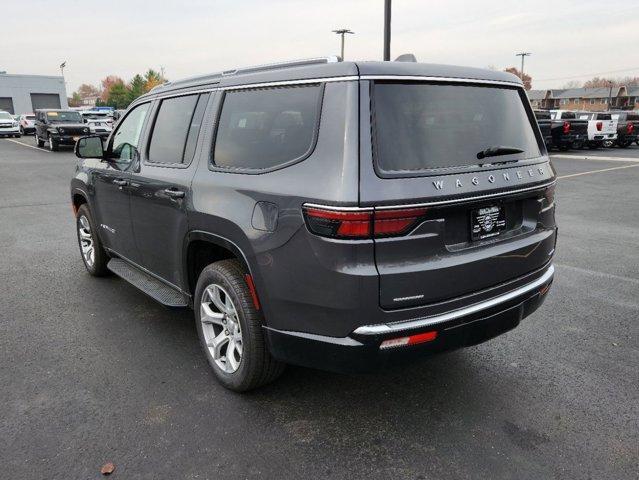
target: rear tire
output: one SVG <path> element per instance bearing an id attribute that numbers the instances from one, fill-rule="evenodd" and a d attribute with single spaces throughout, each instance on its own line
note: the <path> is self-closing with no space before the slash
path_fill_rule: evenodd
<path id="1" fill-rule="evenodd" d="M 108 275 L 109 271 L 106 266 L 109 258 L 100 241 L 95 224 L 87 204 L 82 204 L 77 212 L 76 219 L 76 227 L 78 242 L 82 259 L 87 271 L 93 276 L 99 277 Z"/>
<path id="2" fill-rule="evenodd" d="M 218 380 L 224 387 L 237 392 L 242 392 L 254 389 L 274 381 L 283 372 L 285 365 L 273 358 L 268 350 L 262 329 L 263 315 L 255 306 L 245 279 L 246 272 L 237 260 L 224 260 L 208 265 L 200 274 L 197 284 L 194 299 L 194 312 L 199 339 L 208 361 Z"/>

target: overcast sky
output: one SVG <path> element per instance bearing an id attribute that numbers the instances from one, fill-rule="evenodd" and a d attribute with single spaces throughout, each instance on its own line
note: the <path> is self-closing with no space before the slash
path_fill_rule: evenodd
<path id="1" fill-rule="evenodd" d="M 0 0 L 3 21 L 0 48 L 0 69 L 12 73 L 37 74 L 59 74 L 59 63 L 67 61 L 65 75 L 69 94 L 81 83 L 98 84 L 101 78 L 112 73 L 128 80 L 137 72 L 164 67 L 167 78 L 173 79 L 242 66 L 340 53 L 338 37 L 330 30 L 346 27 L 357 33 L 347 38 L 345 59 L 380 60 L 382 55 L 383 21 L 383 0 L 268 0 L 106 0 L 101 2 L 82 0 Z M 639 75 L 639 0 L 561 0 L 549 1 L 467 0 L 463 1 L 393 0 L 392 57 L 411 51 L 422 62 L 503 68 L 519 65 L 518 51 L 533 52 L 526 60 L 525 71 L 533 76 L 533 88 L 559 87 L 571 80 L 585 80 L 596 74 L 615 76 Z"/>

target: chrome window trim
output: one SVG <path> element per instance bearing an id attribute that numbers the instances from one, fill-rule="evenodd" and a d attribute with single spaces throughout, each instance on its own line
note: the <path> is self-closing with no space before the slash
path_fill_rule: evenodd
<path id="1" fill-rule="evenodd" d="M 471 83 L 488 84 L 512 86 L 523 88 L 522 84 L 518 82 L 514 82 L 495 80 L 478 79 L 463 77 L 448 77 L 426 76 L 393 75 L 392 75 L 362 75 L 358 78 L 362 80 L 399 80 L 420 81 L 446 83 Z"/>
<path id="2" fill-rule="evenodd" d="M 446 313 L 425 318 L 384 324 L 361 326 L 354 330 L 352 334 L 363 335 L 371 335 L 390 334 L 407 330 L 412 329 L 427 327 L 456 319 L 488 309 L 527 293 L 547 283 L 553 278 L 554 272 L 554 265 L 551 264 L 545 273 L 539 278 L 534 281 L 507 293 L 482 302 L 477 303 L 470 306 Z"/>
<path id="3" fill-rule="evenodd" d="M 344 81 L 356 81 L 360 79 L 360 77 L 356 75 L 351 76 L 331 77 L 324 77 L 308 79 L 278 81 L 236 85 L 219 87 L 220 90 L 236 90 L 260 88 L 270 87 L 285 86 L 310 84 L 339 82 Z"/>

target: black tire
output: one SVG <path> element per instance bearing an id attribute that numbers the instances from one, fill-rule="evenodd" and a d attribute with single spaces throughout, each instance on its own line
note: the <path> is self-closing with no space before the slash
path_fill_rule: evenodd
<path id="1" fill-rule="evenodd" d="M 13 136 L 15 136 L 15 138 L 21 138 L 21 134 L 17 134 Z"/>
<path id="2" fill-rule="evenodd" d="M 51 136 L 48 137 L 49 147 L 50 151 L 58 151 L 59 149 L 59 147 L 57 141 Z"/>
<path id="3" fill-rule="evenodd" d="M 96 226 L 93 219 L 87 204 L 82 204 L 77 212 L 76 219 L 76 231 L 82 260 L 88 272 L 93 276 L 99 277 L 108 275 L 109 271 L 106 266 L 109 258 L 101 243 Z M 94 251 L 93 263 L 91 265 L 87 260 L 83 252 L 83 241 L 81 238 L 81 230 L 84 217 L 90 226 L 90 233 Z"/>
<path id="4" fill-rule="evenodd" d="M 257 388 L 273 381 L 281 375 L 284 369 L 285 365 L 273 358 L 267 348 L 262 328 L 263 318 L 262 312 L 256 309 L 249 289 L 245 279 L 246 272 L 237 260 L 223 260 L 209 265 L 202 271 L 198 279 L 194 299 L 194 312 L 199 339 L 208 361 L 219 382 L 225 387 L 236 392 L 243 392 Z M 201 305 L 206 288 L 214 284 L 222 287 L 229 295 L 237 312 L 237 317 L 241 325 L 242 350 L 241 359 L 237 368 L 233 373 L 226 373 L 216 362 L 206 343 L 201 317 Z"/>
<path id="5" fill-rule="evenodd" d="M 24 135 L 25 133 L 24 129 L 21 125 L 19 128 L 19 130 L 21 135 Z"/>
<path id="6" fill-rule="evenodd" d="M 45 142 L 39 138 L 37 134 L 35 134 L 35 138 L 37 146 L 40 148 L 44 148 Z"/>

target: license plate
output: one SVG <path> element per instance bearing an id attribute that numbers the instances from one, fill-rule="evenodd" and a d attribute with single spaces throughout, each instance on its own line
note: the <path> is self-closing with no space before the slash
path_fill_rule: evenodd
<path id="1" fill-rule="evenodd" d="M 73 140 L 77 142 L 78 141 L 80 137 L 79 136 L 75 136 L 74 135 Z"/>
<path id="2" fill-rule="evenodd" d="M 476 209 L 471 211 L 471 236 L 472 240 L 479 240 L 497 236 L 506 228 L 506 221 L 504 208 L 500 205 L 492 205 Z"/>

